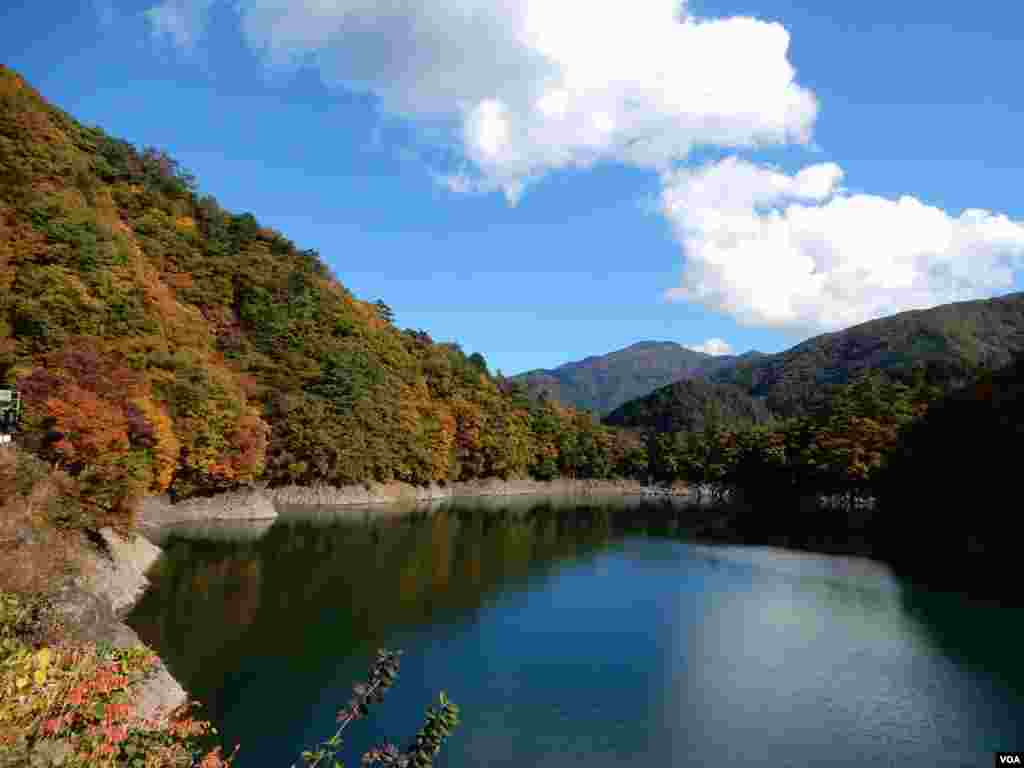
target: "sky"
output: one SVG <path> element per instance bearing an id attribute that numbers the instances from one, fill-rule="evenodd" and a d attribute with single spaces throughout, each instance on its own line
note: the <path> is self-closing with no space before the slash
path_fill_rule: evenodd
<path id="1" fill-rule="evenodd" d="M 644 340 L 673 341 L 714 354 L 783 350 L 811 336 L 900 311 L 1024 290 L 1024 94 L 1017 75 L 1024 36 L 1024 4 L 1008 2 L 749 0 L 502 0 L 8 0 L 0 5 L 0 58 L 71 115 L 139 145 L 165 148 L 229 211 L 248 211 L 304 248 L 316 248 L 337 277 L 360 298 L 391 305 L 398 326 L 425 330 L 438 341 L 457 341 L 507 375 L 601 354 Z"/>

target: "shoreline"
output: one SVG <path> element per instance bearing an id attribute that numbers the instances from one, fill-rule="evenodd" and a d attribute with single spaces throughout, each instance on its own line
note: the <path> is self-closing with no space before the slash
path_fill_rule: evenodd
<path id="1" fill-rule="evenodd" d="M 126 648 L 143 644 L 138 635 L 124 620 L 151 585 L 147 574 L 164 552 L 138 531 L 125 535 L 103 527 L 94 542 L 85 546 L 80 554 L 83 568 L 79 574 L 65 582 L 51 598 L 55 615 L 64 624 L 71 639 L 87 642 L 107 643 L 118 648 Z M 157 663 L 153 673 L 140 685 L 135 704 L 143 717 L 151 717 L 158 711 L 167 712 L 188 701 L 188 693 L 172 675 L 157 653 Z"/>
<path id="2" fill-rule="evenodd" d="M 646 486 L 635 480 L 558 479 L 550 481 L 526 479 L 491 479 L 416 486 L 402 482 L 374 483 L 338 487 L 326 485 L 268 487 L 263 485 L 174 502 L 166 495 L 145 497 L 136 519 L 136 529 L 149 533 L 169 525 L 188 522 L 195 523 L 230 520 L 272 520 L 278 517 L 278 506 L 367 506 L 413 504 L 459 498 L 540 495 L 588 496 L 593 495 L 642 495 Z M 690 490 L 683 485 L 665 492 L 682 498 L 690 495 Z"/>

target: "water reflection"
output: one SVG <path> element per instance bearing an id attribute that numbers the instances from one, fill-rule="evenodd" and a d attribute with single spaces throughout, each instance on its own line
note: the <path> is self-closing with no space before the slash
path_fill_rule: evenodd
<path id="1" fill-rule="evenodd" d="M 996 627 L 1019 626 L 1023 614 L 912 590 L 879 564 L 863 559 L 810 555 L 769 548 L 709 547 L 689 541 L 690 513 L 684 506 L 642 500 L 507 498 L 445 502 L 387 515 L 384 509 L 292 510 L 264 529 L 181 529 L 170 532 L 155 584 L 129 620 L 198 699 L 205 701 L 228 743 L 243 741 L 243 765 L 291 765 L 299 748 L 329 732 L 335 710 L 377 646 L 406 648 L 402 680 L 353 747 L 410 734 L 433 692 L 446 687 L 465 710 L 465 722 L 438 765 L 560 766 L 585 760 L 588 764 L 715 765 L 738 759 L 756 765 L 859 765 L 928 758 L 930 765 L 973 765 L 991 750 L 1012 747 L 1022 717 L 1020 662 Z"/>
<path id="2" fill-rule="evenodd" d="M 183 522 L 153 530 L 147 534 L 152 541 L 161 547 L 171 540 L 189 540 L 231 542 L 251 542 L 259 539 L 274 525 L 274 520 L 220 520 L 200 522 Z"/>
<path id="3" fill-rule="evenodd" d="M 479 510 L 458 503 L 398 516 L 370 509 L 304 510 L 301 515 L 287 513 L 258 536 L 250 526 L 180 526 L 167 531 L 163 544 L 166 554 L 155 575 L 154 585 L 130 617 L 141 637 L 160 649 L 172 669 L 191 692 L 207 704 L 215 720 L 226 714 L 220 698 L 241 656 L 258 654 L 308 660 L 307 675 L 321 673 L 315 660 L 332 658 L 338 651 L 371 645 L 394 628 L 454 620 L 478 610 L 499 587 L 504 591 L 540 578 L 563 562 L 599 549 L 610 537 L 609 508 L 600 504 L 576 507 L 571 518 L 559 514 L 564 508 L 557 500 L 538 505 L 513 501 Z"/>

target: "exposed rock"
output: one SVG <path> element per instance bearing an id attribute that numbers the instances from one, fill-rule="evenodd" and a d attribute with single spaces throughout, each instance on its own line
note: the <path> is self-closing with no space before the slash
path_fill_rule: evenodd
<path id="1" fill-rule="evenodd" d="M 115 613 L 120 614 L 128 611 L 141 596 L 149 585 L 149 581 L 145 574 L 161 555 L 160 549 L 139 534 L 125 538 L 107 527 L 100 531 L 104 552 L 93 557 L 83 577 L 88 590 L 107 599 Z"/>
<path id="2" fill-rule="evenodd" d="M 136 705 L 138 714 L 145 718 L 153 717 L 159 712 L 168 712 L 185 703 L 188 699 L 187 693 L 173 676 L 167 670 L 162 661 L 158 661 L 157 666 L 150 676 L 137 692 Z"/>
<path id="3" fill-rule="evenodd" d="M 266 489 L 265 494 L 278 504 L 328 506 L 383 504 L 430 501 L 458 497 L 528 495 L 592 495 L 641 492 L 642 487 L 637 481 L 623 480 L 582 480 L 561 479 L 550 481 L 523 479 L 502 480 L 493 478 L 482 480 L 451 483 L 444 485 L 415 486 L 403 483 L 373 484 L 337 487 L 325 485 L 301 486 L 288 486 Z"/>
<path id="4" fill-rule="evenodd" d="M 264 520 L 276 518 L 277 512 L 271 499 L 261 489 L 243 489 L 209 497 L 189 499 L 175 503 L 166 495 L 148 497 L 144 499 L 137 517 L 138 526 L 145 528 L 155 528 L 174 523 L 217 520 Z"/>
<path id="5" fill-rule="evenodd" d="M 53 598 L 53 616 L 63 624 L 70 639 L 82 642 L 106 643 L 121 648 L 134 646 L 141 642 L 136 633 L 121 620 L 150 584 L 146 572 L 160 556 L 160 549 L 138 534 L 125 537 L 106 527 L 100 533 L 102 547 L 85 555 L 82 575 L 63 586 Z M 161 661 L 138 691 L 137 712 L 144 717 L 152 717 L 159 708 L 166 712 L 186 702 L 187 694 L 166 669 Z"/>
<path id="6" fill-rule="evenodd" d="M 78 642 L 108 643 L 118 647 L 128 647 L 139 640 L 133 631 L 118 619 L 109 600 L 105 596 L 83 588 L 78 583 L 71 583 L 63 587 L 53 598 L 53 615 L 65 627 L 68 638 Z"/>

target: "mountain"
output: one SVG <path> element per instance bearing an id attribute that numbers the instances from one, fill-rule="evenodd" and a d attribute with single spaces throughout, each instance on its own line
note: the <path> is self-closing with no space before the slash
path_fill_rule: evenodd
<path id="1" fill-rule="evenodd" d="M 946 389 L 964 384 L 979 367 L 994 369 L 1007 365 L 1024 349 L 1024 293 L 1015 293 L 997 298 L 953 303 L 925 310 L 910 311 L 871 321 L 840 331 L 814 337 L 782 353 L 741 361 L 710 374 L 715 382 L 737 384 L 753 396 L 763 398 L 773 412 L 785 416 L 803 413 L 822 401 L 831 385 L 844 383 L 867 369 L 882 371 L 890 378 L 909 379 L 917 372 Z"/>
<path id="2" fill-rule="evenodd" d="M 21 444 L 63 472 L 61 515 L 79 520 L 123 522 L 140 496 L 168 491 L 177 497 L 209 493 L 259 479 L 274 484 L 323 482 L 335 485 L 394 480 L 420 484 L 494 476 L 550 475 L 606 476 L 625 453 L 616 434 L 566 408 L 529 402 L 490 375 L 481 357 L 464 355 L 457 344 L 437 344 L 425 333 L 395 328 L 387 305 L 358 300 L 330 271 L 316 251 L 301 249 L 280 233 L 260 225 L 252 214 L 227 212 L 212 197 L 199 194 L 195 179 L 162 150 L 137 148 L 80 122 L 47 102 L 18 74 L 0 65 L 0 383 L 16 384 L 24 399 Z M 566 447 L 587 444 L 587 453 Z"/>
<path id="3" fill-rule="evenodd" d="M 592 357 L 551 371 L 524 375 L 531 392 L 546 391 L 550 396 L 586 406 L 595 387 L 604 386 L 604 392 L 646 388 L 661 376 L 675 381 L 614 407 L 604 420 L 607 425 L 672 431 L 700 429 L 712 401 L 722 416 L 740 422 L 761 422 L 770 415 L 783 417 L 804 415 L 821 405 L 835 385 L 847 383 L 865 371 L 880 371 L 889 379 L 908 382 L 919 376 L 947 392 L 970 381 L 982 369 L 1006 367 L 1024 348 L 1024 292 L 988 299 L 961 302 L 891 315 L 838 332 L 815 337 L 776 355 L 753 352 L 737 357 L 711 357 L 671 344 L 644 343 L 601 357 Z M 703 377 L 709 381 L 704 386 L 694 382 Z"/>
<path id="4" fill-rule="evenodd" d="M 658 432 L 701 431 L 711 418 L 720 424 L 735 427 L 770 421 L 771 414 L 762 401 L 754 398 L 737 385 L 717 383 L 700 378 L 692 378 L 662 387 L 650 394 L 623 404 L 614 410 L 604 419 L 604 423 L 616 427 L 651 429 Z"/>
<path id="5" fill-rule="evenodd" d="M 510 380 L 524 385 L 532 397 L 544 395 L 554 400 L 603 415 L 628 401 L 648 394 L 658 388 L 681 380 L 706 375 L 728 368 L 740 360 L 756 359 L 761 353 L 752 352 L 742 356 L 713 356 L 692 350 L 673 342 L 642 341 L 615 352 L 565 364 L 550 370 L 538 369 L 516 375 Z"/>

